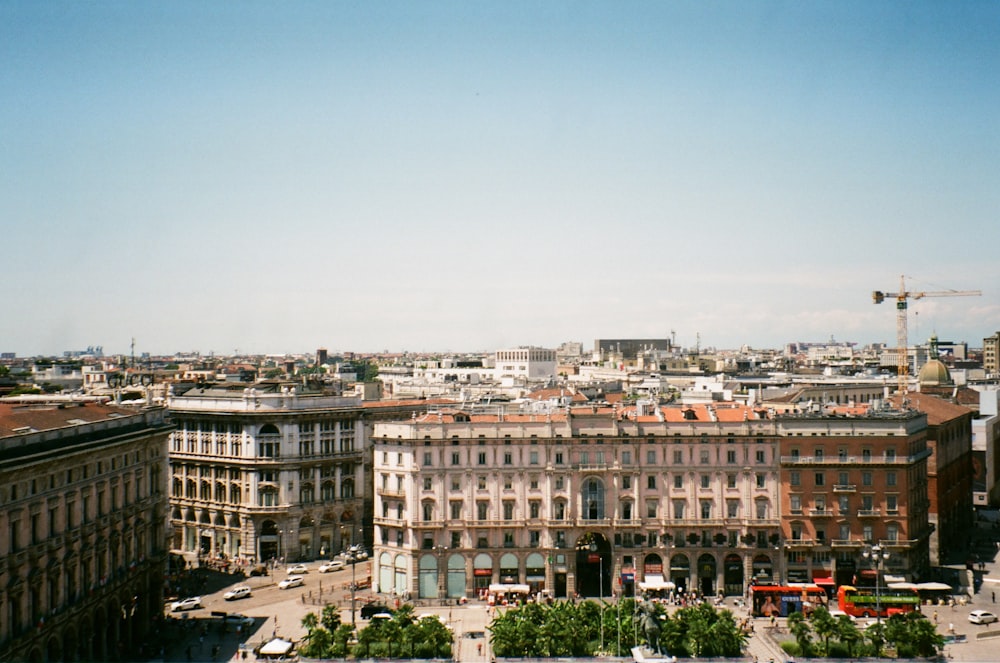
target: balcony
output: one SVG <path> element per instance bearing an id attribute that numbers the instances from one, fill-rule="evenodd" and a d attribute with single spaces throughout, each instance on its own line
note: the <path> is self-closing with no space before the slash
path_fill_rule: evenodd
<path id="1" fill-rule="evenodd" d="M 859 540 L 845 539 L 832 539 L 830 544 L 834 547 L 857 547 L 859 548 L 865 545 L 863 541 Z"/>
<path id="2" fill-rule="evenodd" d="M 868 518 L 876 518 L 881 516 L 881 509 L 862 509 L 857 512 L 857 517 Z"/>
<path id="3" fill-rule="evenodd" d="M 836 493 L 852 493 L 856 492 L 857 486 L 854 484 L 833 484 L 833 491 Z"/>
<path id="4" fill-rule="evenodd" d="M 810 509 L 810 515 L 814 517 L 832 517 L 833 514 L 832 510 L 823 508 L 825 509 Z"/>

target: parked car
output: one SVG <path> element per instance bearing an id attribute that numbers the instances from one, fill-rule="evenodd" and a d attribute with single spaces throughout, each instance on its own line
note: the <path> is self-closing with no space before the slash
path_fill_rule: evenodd
<path id="1" fill-rule="evenodd" d="M 336 571 L 341 569 L 346 568 L 345 562 L 339 559 L 335 559 L 324 563 L 318 569 L 320 573 L 324 573 Z"/>
<path id="2" fill-rule="evenodd" d="M 262 564 L 258 564 L 251 568 L 248 574 L 252 577 L 257 576 L 268 576 L 268 571 L 267 566 Z"/>
<path id="3" fill-rule="evenodd" d="M 236 600 L 250 597 L 252 593 L 251 588 L 246 585 L 239 585 L 226 592 L 223 597 L 226 600 Z"/>
<path id="4" fill-rule="evenodd" d="M 989 624 L 998 621 L 998 617 L 989 611 L 977 609 L 970 612 L 968 619 L 971 623 L 978 624 Z"/>
<path id="5" fill-rule="evenodd" d="M 369 619 L 376 615 L 382 614 L 386 614 L 391 617 L 393 611 L 389 607 L 384 604 L 378 603 L 370 603 L 361 607 L 360 614 L 362 619 Z"/>
<path id="6" fill-rule="evenodd" d="M 202 608 L 201 597 L 195 596 L 176 601 L 171 604 L 171 611 L 181 611 Z"/>
<path id="7" fill-rule="evenodd" d="M 278 584 L 279 589 L 287 589 L 304 585 L 304 577 L 299 575 L 292 575 L 280 581 Z"/>
<path id="8" fill-rule="evenodd" d="M 232 614 L 228 614 L 224 619 L 225 625 L 232 626 L 241 625 L 244 627 L 252 627 L 255 623 L 254 618 L 238 613 L 234 613 Z"/>
<path id="9" fill-rule="evenodd" d="M 287 572 L 289 574 L 301 574 L 308 573 L 308 568 L 303 564 L 298 564 L 288 567 Z"/>

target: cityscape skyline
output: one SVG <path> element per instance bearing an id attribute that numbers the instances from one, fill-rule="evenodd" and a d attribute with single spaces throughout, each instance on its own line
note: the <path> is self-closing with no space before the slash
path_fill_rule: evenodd
<path id="1" fill-rule="evenodd" d="M 0 106 L 0 219 L 4 219 L 5 313 L 0 318 L 0 350 L 34 357 L 102 343 L 107 354 L 127 354 L 133 337 L 138 351 L 270 354 L 330 350 L 471 351 L 609 337 L 670 337 L 684 347 L 779 347 L 789 341 L 845 340 L 896 345 L 893 304 L 871 305 L 872 290 L 895 291 L 903 273 L 911 290 L 982 290 L 982 297 L 911 301 L 910 343 L 924 342 L 932 333 L 976 347 L 1000 327 L 999 209 L 1000 97 L 992 64 L 1000 60 L 1000 5 L 992 3 L 649 3 L 357 4 L 41 3 L 12 1 L 0 4 L 0 82 L 10 103 Z"/>

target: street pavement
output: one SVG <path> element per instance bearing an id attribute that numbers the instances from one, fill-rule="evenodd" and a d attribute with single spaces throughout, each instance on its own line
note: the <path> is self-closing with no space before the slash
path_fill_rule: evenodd
<path id="1" fill-rule="evenodd" d="M 277 582 L 286 576 L 281 568 L 269 576 L 241 580 L 220 575 L 207 584 L 212 591 L 203 595 L 203 608 L 183 615 L 174 612 L 163 629 L 165 661 L 229 661 L 254 660 L 252 649 L 276 636 L 299 642 L 306 633 L 301 623 L 306 613 L 313 612 L 319 616 L 325 604 L 338 605 L 343 623 L 351 623 L 350 596 L 351 569 L 325 574 L 317 573 L 319 563 L 311 563 L 303 586 L 287 590 L 277 589 Z M 977 530 L 966 546 L 955 554 L 957 558 L 970 559 L 974 561 L 977 590 L 966 605 L 924 606 L 923 611 L 927 618 L 935 621 L 941 635 L 964 637 L 964 641 L 950 642 L 944 650 L 948 660 L 972 663 L 995 663 L 1000 661 L 1000 624 L 981 626 L 968 622 L 969 612 L 974 609 L 985 609 L 997 613 L 996 595 L 1000 593 L 1000 560 L 997 553 L 998 530 Z M 455 633 L 454 653 L 456 661 L 478 663 L 491 661 L 488 626 L 491 619 L 489 608 L 483 602 L 471 601 L 464 605 L 434 600 L 417 602 L 416 615 L 437 614 Z M 789 637 L 785 620 L 779 619 L 777 632 L 770 631 L 769 620 L 755 619 L 754 635 L 749 639 L 746 660 L 763 663 L 788 661 L 778 643 Z M 233 626 L 224 631 L 218 619 L 211 619 L 212 611 L 243 614 L 254 618 L 253 626 L 238 633 Z M 368 589 L 356 591 L 357 609 L 353 618 L 360 628 L 368 623 L 360 617 L 360 607 L 369 601 L 381 601 L 395 607 L 393 598 L 375 595 Z M 231 602 L 224 601 L 222 595 L 228 587 L 243 583 L 253 587 L 252 598 Z M 359 580 L 371 573 L 370 562 L 358 565 L 354 575 Z M 733 606 L 730 598 L 728 606 L 739 619 L 746 616 L 745 608 Z"/>

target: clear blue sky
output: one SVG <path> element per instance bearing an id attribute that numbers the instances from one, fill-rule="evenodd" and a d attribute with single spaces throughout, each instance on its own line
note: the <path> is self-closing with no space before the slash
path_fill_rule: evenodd
<path id="1" fill-rule="evenodd" d="M 895 343 L 895 306 L 871 304 L 871 290 L 897 290 L 900 274 L 913 275 L 910 289 L 982 289 L 983 297 L 927 299 L 911 305 L 910 339 L 939 336 L 976 345 L 1000 328 L 1000 15 L 998 2 L 99 2 L 2 1 L 0 5 L 0 228 L 4 286 L 0 314 L 0 351 L 48 355 L 97 343 L 117 354 L 136 338 L 138 351 L 293 352 L 314 350 L 470 350 L 610 337 L 663 337 L 673 330 L 684 345 L 772 347 L 791 341 L 845 340 Z"/>

